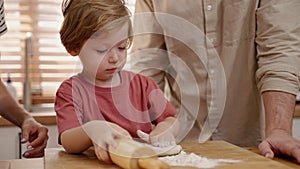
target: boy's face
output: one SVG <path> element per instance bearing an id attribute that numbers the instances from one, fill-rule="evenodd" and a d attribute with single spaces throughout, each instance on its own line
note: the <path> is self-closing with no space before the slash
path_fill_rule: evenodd
<path id="1" fill-rule="evenodd" d="M 84 44 L 79 54 L 80 59 L 83 65 L 83 75 L 88 77 L 89 79 L 93 79 L 97 81 L 111 81 L 113 76 L 123 68 L 126 62 L 128 42 L 128 30 L 129 28 L 127 23 L 123 25 L 115 28 L 109 31 L 100 33 L 99 35 L 92 35 Z"/>

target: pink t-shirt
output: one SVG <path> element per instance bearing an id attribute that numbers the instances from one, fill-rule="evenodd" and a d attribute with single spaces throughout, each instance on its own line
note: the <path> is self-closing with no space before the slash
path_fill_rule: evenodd
<path id="1" fill-rule="evenodd" d="M 168 117 L 177 115 L 177 111 L 165 98 L 162 92 L 151 78 L 146 77 L 139 74 L 135 74 L 127 71 L 120 71 L 121 83 L 119 86 L 110 88 L 104 88 L 95 86 L 87 82 L 84 78 L 79 75 L 76 75 L 64 81 L 59 88 L 56 94 L 55 109 L 57 116 L 59 135 L 66 130 L 77 127 L 91 120 L 105 120 L 117 124 L 128 131 L 132 137 L 137 137 L 136 131 L 139 129 L 147 133 L 150 133 L 152 129 L 152 124 L 156 124 Z"/>

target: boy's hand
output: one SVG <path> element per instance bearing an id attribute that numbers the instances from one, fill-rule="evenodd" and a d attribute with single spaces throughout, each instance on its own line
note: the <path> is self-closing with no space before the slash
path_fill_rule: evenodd
<path id="1" fill-rule="evenodd" d="M 139 130 L 137 131 L 137 135 L 143 140 L 155 146 L 160 147 L 172 146 L 176 145 L 176 141 L 175 136 L 178 132 L 179 124 L 175 117 L 168 117 L 163 121 L 162 121 L 155 126 L 150 134 L 145 133 Z"/>
<path id="2" fill-rule="evenodd" d="M 110 145 L 114 147 L 118 145 L 117 144 L 115 140 L 117 138 L 131 138 L 130 133 L 129 135 L 128 131 L 117 125 L 116 124 L 104 121 L 92 121 L 87 123 L 90 123 L 84 126 L 85 133 L 86 132 L 92 141 L 95 149 L 95 153 L 98 159 L 103 161 L 107 163 L 111 163 L 111 160 L 108 151 L 108 146 Z"/>
<path id="3" fill-rule="evenodd" d="M 137 131 L 137 135 L 144 141 L 155 146 L 160 147 L 164 147 L 177 145 L 176 144 L 175 138 L 171 132 L 163 131 L 164 132 L 159 132 L 154 129 L 150 134 L 144 133 L 143 131 L 139 130 Z"/>

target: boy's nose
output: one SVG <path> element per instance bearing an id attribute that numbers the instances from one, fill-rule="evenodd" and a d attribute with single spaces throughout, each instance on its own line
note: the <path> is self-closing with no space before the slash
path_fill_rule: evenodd
<path id="1" fill-rule="evenodd" d="M 109 58 L 108 59 L 109 63 L 116 63 L 118 60 L 118 54 L 115 50 L 111 50 L 109 54 Z"/>

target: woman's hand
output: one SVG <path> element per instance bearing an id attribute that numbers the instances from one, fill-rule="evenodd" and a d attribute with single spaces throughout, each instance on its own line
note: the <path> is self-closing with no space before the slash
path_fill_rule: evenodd
<path id="1" fill-rule="evenodd" d="M 22 134 L 22 138 L 21 142 L 24 143 L 29 142 L 29 145 L 27 145 L 28 150 L 22 155 L 27 158 L 40 157 L 44 156 L 44 150 L 47 144 L 48 138 L 48 129 L 44 126 L 37 122 L 31 117 L 30 117 L 26 119 L 25 119 L 21 126 Z"/>

